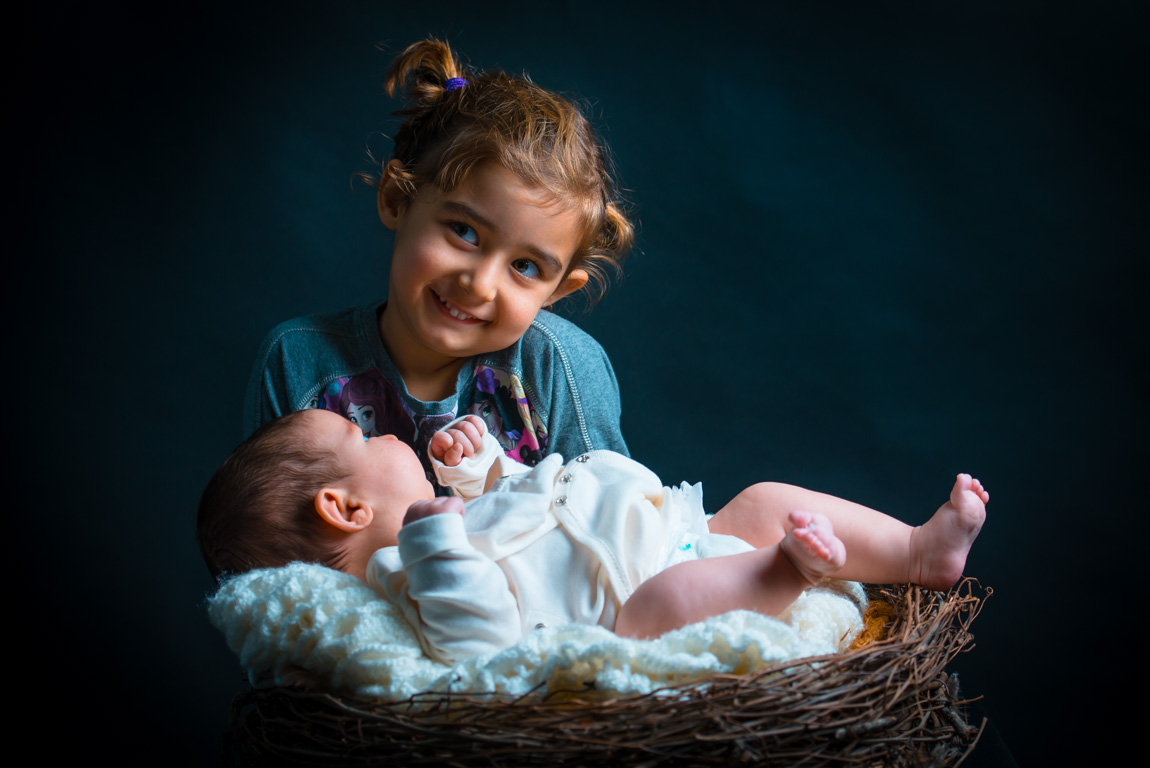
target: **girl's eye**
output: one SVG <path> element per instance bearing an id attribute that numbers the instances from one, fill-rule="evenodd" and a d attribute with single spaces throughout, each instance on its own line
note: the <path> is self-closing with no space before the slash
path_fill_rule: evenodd
<path id="1" fill-rule="evenodd" d="M 539 277 L 541 273 L 535 263 L 527 259 L 518 259 L 512 263 L 513 268 L 518 272 L 526 277 L 535 278 Z"/>
<path id="2" fill-rule="evenodd" d="M 452 222 L 448 225 L 454 234 L 469 244 L 476 245 L 478 241 L 478 234 L 474 228 L 461 222 Z"/>

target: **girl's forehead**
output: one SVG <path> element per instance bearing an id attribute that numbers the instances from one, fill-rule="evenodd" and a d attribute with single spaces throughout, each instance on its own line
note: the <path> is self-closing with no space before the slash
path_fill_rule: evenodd
<path id="1" fill-rule="evenodd" d="M 496 164 L 486 164 L 475 170 L 454 189 L 449 191 L 433 189 L 434 200 L 442 206 L 473 219 L 479 224 L 495 231 L 504 231 L 508 234 L 537 235 L 552 240 L 571 241 L 571 245 L 562 249 L 568 255 L 576 250 L 585 229 L 583 218 L 583 206 L 568 198 L 562 198 L 546 188 L 531 185 L 510 171 Z"/>
<path id="2" fill-rule="evenodd" d="M 515 198 L 525 204 L 542 207 L 561 206 L 565 201 L 564 197 L 550 190 L 544 185 L 530 178 L 526 178 L 492 159 L 475 165 L 448 193 L 480 197 L 489 196 L 499 197 L 504 196 Z"/>

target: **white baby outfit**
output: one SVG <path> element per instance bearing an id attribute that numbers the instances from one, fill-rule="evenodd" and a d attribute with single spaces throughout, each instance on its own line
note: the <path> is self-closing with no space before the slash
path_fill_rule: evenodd
<path id="1" fill-rule="evenodd" d="M 453 468 L 434 461 L 439 480 L 466 500 L 466 515 L 438 514 L 403 527 L 396 546 L 377 550 L 367 567 L 367 583 L 400 608 L 416 630 L 425 653 L 443 662 L 497 652 L 516 643 L 526 633 L 540 627 L 580 623 L 613 627 L 618 610 L 642 582 L 678 561 L 750 551 L 754 548 L 740 539 L 708 532 L 699 486 L 664 487 L 656 475 L 637 462 L 611 451 L 592 451 L 565 464 L 561 455 L 551 454 L 532 469 L 508 459 L 492 436 L 484 434 L 482 451 Z M 492 466 L 503 476 L 485 494 L 482 490 Z"/>

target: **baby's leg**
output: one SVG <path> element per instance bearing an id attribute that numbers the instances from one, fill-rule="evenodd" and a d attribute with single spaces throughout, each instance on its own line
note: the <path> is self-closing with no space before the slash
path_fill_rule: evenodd
<path id="1" fill-rule="evenodd" d="M 841 568 L 846 556 L 842 542 L 835 536 L 829 520 L 820 515 L 793 513 L 791 531 L 775 546 L 735 555 L 680 563 L 652 577 L 640 585 L 620 610 L 614 630 L 619 636 L 642 638 L 657 637 L 671 630 L 737 609 L 753 610 L 768 615 L 777 615 L 788 606 L 808 587 Z"/>
<path id="2" fill-rule="evenodd" d="M 989 496 L 977 480 L 963 474 L 956 479 L 950 498 L 927 523 L 916 528 L 870 508 L 831 496 L 780 483 L 762 483 L 747 489 L 711 519 L 710 531 L 739 537 L 758 547 L 769 547 L 781 541 L 791 526 L 789 514 L 796 509 L 824 515 L 833 522 L 835 534 L 843 541 L 849 554 L 848 562 L 836 575 L 845 579 L 876 583 L 915 583 L 934 589 L 947 589 L 961 576 L 967 554 L 982 525 Z"/>

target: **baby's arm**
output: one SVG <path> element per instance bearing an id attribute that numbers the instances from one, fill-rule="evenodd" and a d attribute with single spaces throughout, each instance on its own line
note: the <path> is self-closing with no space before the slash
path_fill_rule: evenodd
<path id="1" fill-rule="evenodd" d="M 441 484 L 452 488 L 457 495 L 465 499 L 475 498 L 488 490 L 496 480 L 507 475 L 527 471 L 529 468 L 507 457 L 493 436 L 489 434 L 483 421 L 477 416 L 469 415 L 454 421 L 432 436 L 429 447 L 436 476 Z"/>
<path id="2" fill-rule="evenodd" d="M 463 502 L 456 497 L 439 497 L 433 500 L 417 502 L 409 509 L 399 536 L 398 548 L 381 549 L 373 558 L 368 580 L 392 602 L 400 607 L 419 634 L 421 645 L 429 656 L 446 663 L 473 656 L 495 653 L 517 642 L 523 633 L 517 602 L 500 567 L 470 544 L 463 525 Z"/>

